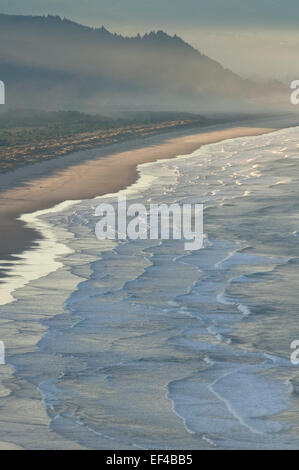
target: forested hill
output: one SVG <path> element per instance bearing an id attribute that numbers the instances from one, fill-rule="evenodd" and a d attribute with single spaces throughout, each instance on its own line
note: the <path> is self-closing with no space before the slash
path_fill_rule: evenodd
<path id="1" fill-rule="evenodd" d="M 84 26 L 56 16 L 37 17 L 4 15 L 0 14 L 0 79 L 5 81 L 7 92 L 7 103 L 14 107 L 36 107 L 44 109 L 74 109 L 99 112 L 105 110 L 168 109 L 193 110 L 242 107 L 244 102 L 249 103 L 267 97 L 267 93 L 254 83 L 244 79 L 224 68 L 217 62 L 200 53 L 177 36 L 170 36 L 163 31 L 159 31 L 131 38 L 111 33 L 103 27 L 97 29 Z"/>

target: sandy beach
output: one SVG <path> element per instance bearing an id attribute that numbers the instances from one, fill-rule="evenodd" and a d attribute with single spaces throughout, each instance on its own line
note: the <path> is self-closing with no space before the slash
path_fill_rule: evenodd
<path id="1" fill-rule="evenodd" d="M 6 349 L 6 364 L 0 371 L 2 409 L 0 449 L 102 449 L 171 448 L 180 446 L 184 449 L 298 447 L 283 420 L 275 416 L 286 410 L 292 418 L 297 407 L 286 383 L 285 376 L 295 374 L 288 357 L 290 343 L 294 336 L 293 305 L 286 302 L 298 281 L 296 262 L 289 262 L 290 256 L 297 260 L 296 178 L 298 129 L 284 129 L 280 132 L 268 133 L 296 123 L 279 122 L 256 125 L 217 127 L 187 133 L 166 135 L 73 153 L 67 157 L 20 168 L 1 177 L 1 219 L 6 218 L 6 239 L 1 238 L 3 256 L 23 251 L 20 258 L 3 264 L 0 286 L 1 337 Z M 195 200 L 202 195 L 206 207 L 205 226 L 210 241 L 199 256 L 174 245 L 138 244 L 101 245 L 94 235 L 94 200 L 86 200 L 74 205 L 67 200 L 81 200 L 117 191 L 132 184 L 140 176 L 134 198 L 169 203 L 178 195 Z M 142 183 L 147 176 L 156 173 L 150 166 L 141 163 L 185 155 L 189 157 L 156 164 L 160 177 L 147 188 Z M 239 406 L 239 388 L 252 390 L 245 405 Z M 270 334 L 269 353 L 275 360 L 264 360 L 264 337 Z M 32 246 L 39 232 L 44 235 L 35 250 L 24 250 L 24 246 Z M 262 417 L 254 415 L 259 402 L 266 410 Z M 36 234 L 16 219 L 22 214 L 23 221 L 36 228 Z M 215 142 L 212 146 L 189 155 L 194 149 Z M 281 313 L 277 314 L 276 305 L 290 317 L 287 323 Z M 268 328 L 277 322 L 282 339 L 277 339 L 277 329 Z M 270 285 L 273 302 L 268 309 Z M 176 167 L 181 172 L 178 180 L 173 172 Z M 285 194 L 289 194 L 289 206 L 285 206 Z M 35 211 L 52 207 L 43 214 Z M 281 235 L 279 247 L 275 234 Z M 275 422 L 263 416 L 275 417 Z M 61 203 L 62 211 L 54 205 Z"/>
<path id="2" fill-rule="evenodd" d="M 6 259 L 31 247 L 40 235 L 24 225 L 22 221 L 17 220 L 20 215 L 48 208 L 67 200 L 80 200 L 115 192 L 132 184 L 137 178 L 137 166 L 142 163 L 151 162 L 161 159 L 168 159 L 179 155 L 188 154 L 206 144 L 214 143 L 227 139 L 245 136 L 254 136 L 270 132 L 290 124 L 290 123 L 273 121 L 254 126 L 244 122 L 241 126 L 213 126 L 191 131 L 164 134 L 111 145 L 98 149 L 93 149 L 75 152 L 62 158 L 58 157 L 51 160 L 22 167 L 0 176 L 0 211 L 1 225 L 0 258 Z"/>

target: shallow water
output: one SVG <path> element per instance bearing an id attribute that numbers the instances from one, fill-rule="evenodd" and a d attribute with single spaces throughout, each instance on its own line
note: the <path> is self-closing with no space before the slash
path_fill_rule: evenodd
<path id="1" fill-rule="evenodd" d="M 31 275 L 37 271 L 37 259 L 28 254 L 11 267 L 11 275 L 4 287 L 6 296 L 0 309 L 1 338 L 7 346 L 7 366 L 0 368 L 1 439 L 29 448 L 69 448 L 77 445 L 98 449 L 202 449 L 299 448 L 298 411 L 298 367 L 290 363 L 290 343 L 298 338 L 298 270 L 299 216 L 297 211 L 299 186 L 299 127 L 257 137 L 239 138 L 205 146 L 191 155 L 139 166 L 140 180 L 122 193 L 131 201 L 145 203 L 202 202 L 204 206 L 204 247 L 198 251 L 185 251 L 183 242 L 150 240 L 119 242 L 96 240 L 94 211 L 99 202 L 116 202 L 118 194 L 61 206 L 34 216 L 26 222 L 40 224 L 49 242 L 39 246 L 40 278 Z M 20 270 L 26 274 L 26 284 L 18 282 Z"/>

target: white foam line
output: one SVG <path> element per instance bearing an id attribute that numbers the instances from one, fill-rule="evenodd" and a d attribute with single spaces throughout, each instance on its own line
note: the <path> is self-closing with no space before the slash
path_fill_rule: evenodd
<path id="1" fill-rule="evenodd" d="M 218 294 L 216 298 L 216 301 L 224 305 L 232 305 L 236 306 L 239 311 L 245 316 L 247 316 L 251 314 L 251 311 L 249 307 L 236 301 L 235 302 L 233 301 L 228 300 L 226 294 L 226 288 L 225 290 Z"/>
<path id="2" fill-rule="evenodd" d="M 236 305 L 236 303 L 228 300 L 226 297 L 226 289 L 220 293 L 216 296 L 216 301 L 224 305 Z"/>
<path id="3" fill-rule="evenodd" d="M 214 447 L 217 447 L 217 445 L 213 440 L 208 437 L 204 435 L 202 437 L 203 441 L 204 440 Z"/>
<path id="4" fill-rule="evenodd" d="M 62 263 L 57 260 L 60 257 L 74 252 L 64 244 L 59 242 L 53 228 L 50 223 L 40 219 L 40 216 L 48 214 L 61 212 L 73 205 L 82 201 L 66 201 L 49 209 L 38 211 L 28 214 L 23 214 L 18 219 L 22 221 L 29 227 L 41 233 L 43 238 L 37 241 L 37 246 L 18 255 L 11 263 L 11 267 L 9 272 L 3 283 L 0 284 L 0 305 L 10 304 L 16 300 L 13 295 L 16 290 L 22 288 L 31 281 L 36 280 L 49 274 L 57 270 L 62 267 Z"/>
<path id="5" fill-rule="evenodd" d="M 225 258 L 221 260 L 216 263 L 215 263 L 214 267 L 217 269 L 221 268 L 221 265 L 227 261 L 231 258 L 237 253 L 239 252 L 240 248 L 240 247 L 235 249 L 230 252 L 229 253 Z"/>
<path id="6" fill-rule="evenodd" d="M 239 304 L 237 307 L 238 310 L 245 316 L 247 316 L 251 314 L 251 311 L 249 307 L 243 304 Z"/>
<path id="7" fill-rule="evenodd" d="M 191 430 L 188 426 L 187 423 L 187 419 L 183 416 L 179 414 L 176 410 L 175 404 L 174 400 L 170 397 L 170 393 L 169 386 L 171 384 L 168 384 L 167 390 L 165 394 L 165 398 L 170 402 L 172 411 L 183 423 L 183 425 L 185 429 L 189 434 L 194 435 L 196 434 L 196 432 Z"/>
<path id="8" fill-rule="evenodd" d="M 159 176 L 149 175 L 145 175 L 141 173 L 141 167 L 145 166 L 150 164 L 148 163 L 145 164 L 141 164 L 137 166 L 137 171 L 139 174 L 137 181 L 124 189 L 118 191 L 114 193 L 110 193 L 95 197 L 94 199 L 97 200 L 102 199 L 113 198 L 117 199 L 118 197 L 123 196 L 130 197 L 131 195 L 136 197 L 141 189 L 147 189 L 152 186 L 153 181 L 157 179 Z"/>
<path id="9" fill-rule="evenodd" d="M 214 388 L 214 387 L 217 383 L 219 381 L 237 372 L 242 369 L 236 369 L 238 370 L 231 371 L 221 376 L 208 386 L 208 388 L 216 397 L 217 398 L 224 403 L 227 409 L 232 416 L 243 426 L 253 433 L 262 435 L 264 433 L 258 430 L 257 430 L 246 423 L 243 417 L 238 414 L 235 410 L 230 402 L 225 398 L 220 395 Z"/>

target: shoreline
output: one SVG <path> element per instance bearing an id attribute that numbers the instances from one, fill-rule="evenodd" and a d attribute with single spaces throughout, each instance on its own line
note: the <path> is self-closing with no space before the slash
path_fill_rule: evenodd
<path id="1" fill-rule="evenodd" d="M 0 259 L 4 261 L 0 270 L 0 279 L 5 277 L 5 260 L 14 259 L 26 250 L 33 248 L 36 242 L 42 238 L 38 232 L 26 226 L 19 218 L 23 215 L 50 208 L 65 201 L 88 199 L 125 189 L 138 179 L 138 165 L 159 160 L 173 158 L 179 155 L 192 153 L 203 145 L 214 143 L 233 138 L 265 134 L 295 124 L 293 117 L 291 122 L 277 121 L 241 123 L 237 126 L 232 123 L 180 132 L 153 136 L 140 140 L 118 143 L 104 147 L 75 152 L 63 158 L 58 157 L 51 160 L 19 168 L 0 176 L 0 212 L 1 224 Z"/>
<path id="2" fill-rule="evenodd" d="M 116 434 L 115 440 L 111 441 L 100 433 L 97 435 L 97 427 L 86 428 L 89 434 L 87 439 L 82 433 L 80 439 L 76 439 L 77 428 L 73 427 L 75 421 L 64 421 L 57 427 L 53 426 L 54 420 L 53 416 L 57 416 L 58 409 L 55 406 L 56 414 L 49 412 L 52 403 L 56 403 L 54 398 L 58 392 L 54 385 L 59 385 L 62 370 L 69 370 L 72 363 L 64 362 L 65 357 L 73 357 L 69 353 L 75 350 L 78 354 L 76 361 L 80 358 L 80 343 L 75 343 L 74 350 L 64 349 L 65 346 L 71 344 L 69 341 L 72 337 L 77 338 L 77 334 L 68 336 L 68 329 L 77 326 L 78 316 L 82 304 L 77 304 L 77 310 L 64 310 L 64 300 L 68 298 L 69 292 L 75 292 L 75 290 L 80 290 L 79 283 L 86 280 L 85 274 L 80 278 L 81 272 L 77 270 L 73 271 L 72 267 L 80 266 L 81 260 L 91 263 L 95 260 L 98 262 L 97 247 L 95 252 L 91 251 L 89 246 L 80 238 L 75 237 L 71 245 L 66 244 L 72 251 L 65 261 L 59 269 L 58 277 L 51 277 L 46 278 L 46 282 L 42 280 L 41 281 L 30 283 L 33 279 L 29 280 L 27 288 L 23 292 L 22 285 L 12 286 L 18 290 L 21 286 L 21 290 L 17 291 L 14 299 L 19 303 L 9 306 L 8 302 L 4 303 L 2 325 L 2 338 L 5 338 L 9 354 L 7 355 L 9 371 L 7 373 L 13 377 L 10 382 L 6 379 L 6 388 L 11 384 L 15 387 L 21 385 L 21 391 L 16 400 L 10 400 L 10 396 L 6 394 L 5 405 L 7 411 L 3 422 L 9 423 L 9 437 L 11 442 L 5 442 L 5 439 L 9 440 L 7 436 L 4 436 L 4 441 L 0 442 L 0 448 L 10 449 L 12 445 L 15 449 L 38 448 L 46 442 L 46 448 L 64 448 L 75 449 L 80 446 L 85 449 L 97 447 L 102 448 L 109 448 L 116 445 L 121 448 L 132 446 L 123 442 L 120 435 Z M 36 249 L 28 252 L 30 259 L 30 265 L 24 263 L 25 270 L 22 272 L 23 266 L 16 266 L 16 282 L 22 282 L 27 277 L 22 274 L 34 275 L 38 274 L 38 269 L 51 268 L 50 262 L 57 261 L 59 264 L 61 252 L 51 250 L 51 246 L 41 247 L 40 255 Z M 34 212 L 25 216 L 24 219 L 34 227 L 33 220 L 34 218 L 44 225 L 42 232 L 44 233 L 48 220 L 53 228 L 56 236 L 58 224 L 51 217 L 39 220 L 40 212 Z M 173 421 L 165 421 L 171 416 L 175 423 L 177 419 L 185 421 L 189 418 L 188 413 L 182 412 L 173 414 L 174 409 L 169 406 L 163 420 L 165 424 Z M 57 248 L 57 243 L 62 244 L 69 240 L 67 231 L 68 227 L 62 225 L 54 242 Z M 178 363 L 175 363 L 174 374 L 170 368 L 169 377 L 166 382 L 168 391 L 168 386 L 179 379 L 177 375 L 179 360 L 181 356 L 178 348 Z M 152 358 L 152 341 L 150 336 L 149 342 L 150 348 L 144 349 L 143 338 L 138 351 L 137 358 L 142 357 L 139 351 L 145 351 L 145 358 L 149 353 Z M 130 311 L 125 323 L 122 315 L 121 324 L 117 322 L 113 326 L 124 329 L 124 324 L 130 328 L 133 320 Z M 191 439 L 190 434 L 183 436 L 189 446 L 199 446 L 198 442 Z M 165 392 L 165 385 L 157 380 L 155 386 L 155 390 L 161 390 Z M 157 395 L 162 405 L 161 409 L 165 410 L 165 394 Z M 141 185 L 141 189 L 145 187 L 141 171 L 141 178 L 136 180 L 135 185 Z M 177 403 L 176 395 L 170 393 L 168 397 L 170 403 Z M 33 423 L 35 424 L 34 434 L 32 436 L 32 431 L 27 433 L 30 437 L 26 440 L 26 429 L 30 430 Z M 60 207 L 56 206 L 46 210 L 46 212 L 59 212 Z M 240 145 L 237 141 L 232 144 L 234 149 L 240 149 L 242 144 L 242 140 L 240 140 Z M 199 445 L 207 449 L 215 444 L 203 442 Z M 7 295 L 8 291 L 5 281 L 2 285 L 4 295 L 3 298 Z M 51 239 L 51 234 L 45 233 L 42 242 Z M 176 349 L 170 349 L 169 357 L 173 358 L 176 353 Z M 56 343 L 60 336 L 56 333 L 67 334 L 60 342 Z M 131 339 L 134 343 L 136 340 L 136 331 L 134 322 L 134 334 Z M 206 151 L 209 160 L 213 154 L 211 149 Z M 13 282 L 11 275 L 8 279 L 7 285 L 11 286 Z M 163 363 L 165 367 L 164 372 L 168 369 L 168 365 L 162 357 Z M 79 374 L 79 377 L 84 377 L 84 366 Z M 134 312 L 133 308 L 134 318 L 138 319 L 139 311 Z M 85 338 L 84 329 L 80 331 L 80 336 L 82 333 L 83 343 Z M 217 159 L 218 165 L 221 169 L 221 157 Z M 137 331 L 144 333 L 144 330 L 138 330 L 138 328 L 142 328 L 137 322 Z M 265 127 L 259 130 L 260 135 L 264 134 Z M 119 330 L 115 330 L 115 337 L 119 338 Z M 62 205 L 72 204 L 72 201 L 65 201 Z M 106 325 L 106 318 L 103 318 L 101 325 Z M 36 267 L 31 259 L 36 256 Z M 163 336 L 161 342 L 156 344 L 166 344 Z M 64 239 L 63 229 L 66 228 L 66 238 Z M 103 271 L 90 270 L 95 274 Z M 109 307 L 106 314 L 108 319 L 110 313 Z M 249 373 L 249 378 L 253 380 L 254 375 Z M 97 311 L 93 312 L 94 318 L 97 318 Z M 117 291 L 118 286 L 114 286 L 113 292 Z M 122 347 L 129 350 L 127 343 Z M 60 361 L 61 350 L 64 360 Z M 192 318 L 189 327 L 194 326 Z M 236 160 L 238 158 L 238 153 L 234 152 Z M 208 166 L 206 174 L 211 174 Z M 100 337 L 96 337 L 100 345 L 101 343 Z M 194 353 L 196 358 L 198 355 L 196 348 Z M 189 429 L 192 435 L 193 429 L 191 425 Z M 93 431 L 95 434 L 94 441 L 91 434 Z M 86 251 L 80 251 L 85 245 Z M 86 259 L 86 253 L 92 257 Z M 41 308 L 42 305 L 47 305 L 46 309 Z M 101 333 L 105 338 L 105 329 Z M 111 344 L 115 344 L 115 340 L 111 339 Z M 36 364 L 42 371 L 36 370 Z M 20 399 L 22 399 L 22 408 L 20 408 Z M 20 429 L 25 430 L 25 433 L 20 433 Z M 190 363 L 189 354 L 186 360 Z M 256 150 L 253 156 L 259 154 Z M 116 267 L 116 272 L 122 265 Z M 70 297 L 71 302 L 68 305 L 72 305 L 72 297 Z M 18 411 L 25 409 L 26 413 Z M 2 297 L 0 292 L 0 306 Z M 183 368 L 183 377 L 186 375 Z M 226 257 L 225 251 L 222 258 Z M 104 262 L 109 266 L 109 261 Z M 258 146 L 255 145 L 255 149 L 258 150 Z M 158 327 L 154 322 L 154 328 Z M 207 324 L 207 332 L 210 333 Z M 11 420 L 11 416 L 14 416 L 14 420 Z M 109 275 L 107 282 L 110 283 Z M 90 291 L 86 290 L 83 295 Z M 218 292 L 218 286 L 216 283 L 217 288 L 216 293 Z M 129 360 L 133 361 L 131 355 Z M 61 405 L 64 403 L 62 397 Z M 132 298 L 134 305 L 134 295 Z M 179 322 L 185 320 L 178 319 Z M 178 327 L 182 323 L 177 323 Z M 130 191 L 132 187 L 127 188 Z M 168 298 L 162 302 L 168 301 Z M 221 151 L 222 144 L 219 148 Z M 214 301 L 217 302 L 216 296 Z M 265 132 L 269 132 L 268 128 Z M 213 169 L 213 161 L 211 166 Z M 140 288 L 136 285 L 136 289 Z M 228 347 L 224 344 L 224 348 Z M 64 353 L 68 350 L 68 354 Z M 63 410 L 63 406 L 59 410 Z M 39 426 L 36 425 L 37 421 Z"/>

